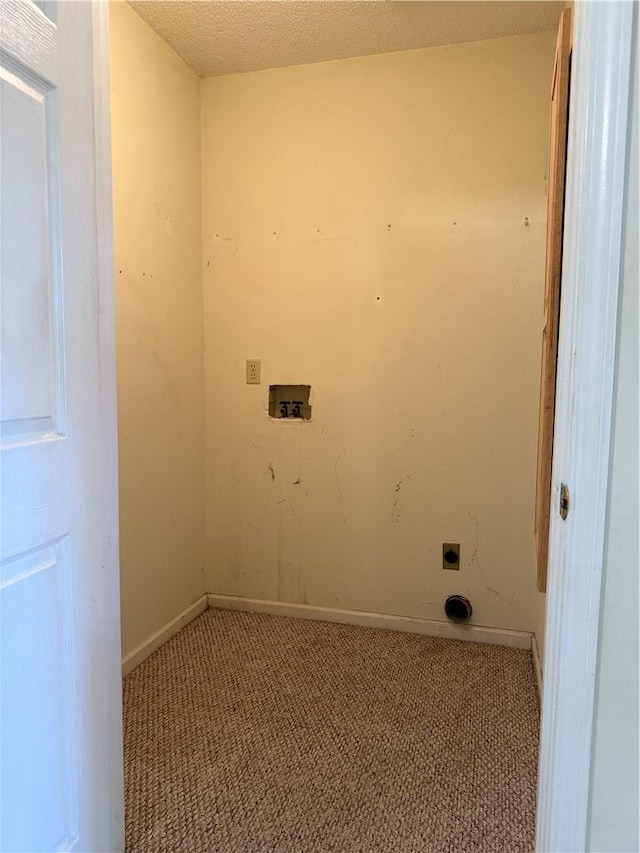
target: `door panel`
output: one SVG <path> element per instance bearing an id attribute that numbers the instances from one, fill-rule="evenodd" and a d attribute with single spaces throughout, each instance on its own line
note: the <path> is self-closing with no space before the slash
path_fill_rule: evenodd
<path id="1" fill-rule="evenodd" d="M 3 847 L 7 850 L 69 850 L 78 837 L 78 777 L 76 771 L 76 742 L 74 674 L 75 656 L 68 550 L 68 537 L 64 538 L 2 563 L 2 646 L 12 650 L 2 668 L 3 694 L 9 696 L 3 711 L 2 763 L 3 767 Z M 14 736 L 22 731 L 28 732 L 30 740 L 38 745 L 38 750 L 26 749 L 22 738 Z M 26 613 L 38 626 L 38 630 L 25 632 L 22 624 Z M 34 794 L 38 794 L 39 819 L 33 820 Z M 18 645 L 13 641 L 16 637 L 22 638 Z"/>
<path id="2" fill-rule="evenodd" d="M 57 92 L 55 88 L 4 54 L 0 60 L 0 119 L 2 130 L 2 196 L 0 200 L 2 244 L 2 315 L 0 323 L 2 342 L 2 430 L 0 438 L 2 446 L 64 434 L 64 380 L 62 374 L 62 298 L 61 294 L 59 176 Z"/>
<path id="3" fill-rule="evenodd" d="M 94 111 L 94 7 L 89 3 L 40 3 L 11 0 L 0 5 L 1 163 L 1 338 L 0 434 L 1 498 L 0 584 L 2 710 L 0 732 L 2 807 L 0 837 L 1 851 L 122 850 L 122 752 L 120 710 L 120 662 L 117 564 L 114 556 L 115 505 L 108 499 L 115 482 L 112 441 L 115 410 L 105 405 L 110 351 L 102 317 L 98 276 L 100 241 L 112 239 L 97 217 L 96 118 Z"/>

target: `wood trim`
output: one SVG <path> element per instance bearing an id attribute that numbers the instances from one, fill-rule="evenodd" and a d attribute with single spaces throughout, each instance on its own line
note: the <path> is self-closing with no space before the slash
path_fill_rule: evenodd
<path id="1" fill-rule="evenodd" d="M 552 494 L 558 498 L 561 482 L 569 485 L 570 509 L 566 521 L 556 511 L 551 515 L 550 544 L 536 847 L 536 851 L 587 851 L 595 692 L 606 523 L 619 282 L 620 278 L 631 64 L 631 44 L 635 3 L 582 3 L 576 4 L 570 110 L 562 297 L 559 340 Z"/>
<path id="2" fill-rule="evenodd" d="M 473 625 L 457 625 L 448 622 L 362 611 L 356 611 L 269 600 L 255 599 L 217 594 L 208 594 L 209 607 L 239 611 L 264 613 L 289 617 L 376 628 L 460 640 L 499 645 L 516 648 L 530 649 L 532 634 L 524 632 Z"/>
<path id="3" fill-rule="evenodd" d="M 534 534 L 535 538 L 537 573 L 537 587 L 540 592 L 546 592 L 550 513 L 553 440 L 556 386 L 556 372 L 561 280 L 568 115 L 572 17 L 570 8 L 564 8 L 560 20 L 557 41 L 551 96 L 550 133 L 548 173 L 547 221 L 544 311 L 542 341 L 535 517 Z"/>

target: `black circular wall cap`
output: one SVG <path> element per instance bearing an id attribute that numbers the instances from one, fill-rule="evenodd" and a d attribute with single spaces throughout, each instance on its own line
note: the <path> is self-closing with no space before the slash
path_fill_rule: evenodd
<path id="1" fill-rule="evenodd" d="M 465 597 L 461 595 L 451 595 L 446 599 L 444 608 L 446 616 L 451 619 L 457 621 L 465 621 L 471 618 L 472 612 L 472 606 L 470 601 Z"/>

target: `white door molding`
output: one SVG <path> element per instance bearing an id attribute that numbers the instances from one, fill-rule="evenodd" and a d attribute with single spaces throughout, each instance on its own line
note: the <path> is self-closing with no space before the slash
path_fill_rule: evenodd
<path id="1" fill-rule="evenodd" d="M 536 850 L 546 853 L 586 851 L 598 636 L 599 632 L 611 426 L 628 125 L 633 4 L 628 2 L 577 2 L 575 18 L 568 149 L 563 268 L 557 386 L 546 635 Z M 569 488 L 569 515 L 564 522 L 558 513 L 561 482 Z"/>
<path id="2" fill-rule="evenodd" d="M 122 742 L 122 702 L 120 662 L 121 654 L 120 612 L 119 550 L 118 438 L 114 275 L 111 146 L 110 74 L 109 7 L 107 0 L 91 0 L 93 82 L 96 230 L 97 234 L 96 257 L 100 391 L 104 484 L 102 514 L 103 519 L 105 567 L 109 569 L 109 581 L 105 586 L 105 609 L 118 629 L 110 638 L 113 647 L 109 656 L 111 681 L 104 700 L 109 724 L 107 736 L 111 744 L 118 744 L 118 749 L 109 751 L 107 775 L 110 781 L 111 806 L 104 816 L 115 853 L 125 850 L 124 825 L 124 776 Z"/>

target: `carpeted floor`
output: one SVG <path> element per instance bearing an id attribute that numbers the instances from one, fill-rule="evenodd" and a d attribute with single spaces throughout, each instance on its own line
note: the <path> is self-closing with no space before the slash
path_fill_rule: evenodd
<path id="1" fill-rule="evenodd" d="M 457 853 L 464 850 L 509 853 L 534 850 L 538 705 L 530 652 L 364 628 L 210 609 L 129 675 L 124 683 L 127 850 L 133 853 L 201 853 Z"/>

